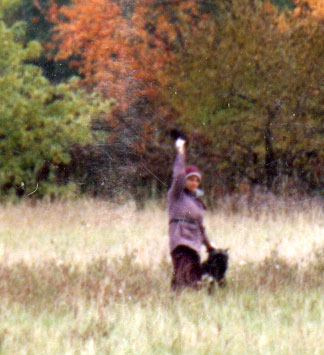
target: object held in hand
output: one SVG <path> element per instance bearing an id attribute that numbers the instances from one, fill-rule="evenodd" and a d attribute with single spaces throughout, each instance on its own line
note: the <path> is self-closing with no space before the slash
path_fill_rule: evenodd
<path id="1" fill-rule="evenodd" d="M 184 153 L 184 146 L 186 142 L 184 139 L 180 138 L 177 139 L 175 144 L 177 149 L 180 153 Z"/>
<path id="2" fill-rule="evenodd" d="M 186 141 L 188 141 L 188 139 L 186 135 L 183 131 L 179 131 L 181 130 L 175 128 L 170 131 L 170 135 L 173 140 L 175 141 L 179 138 L 181 138 Z"/>

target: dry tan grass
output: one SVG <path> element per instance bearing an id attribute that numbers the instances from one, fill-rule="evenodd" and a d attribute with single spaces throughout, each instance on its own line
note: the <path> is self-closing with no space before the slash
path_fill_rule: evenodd
<path id="1" fill-rule="evenodd" d="M 118 206 L 103 201 L 82 200 L 69 203 L 39 203 L 36 207 L 26 203 L 0 207 L 0 353 L 7 354 L 154 354 L 321 354 L 324 344 L 321 334 L 324 324 L 323 309 L 323 249 L 317 256 L 316 262 L 301 270 L 293 261 L 304 259 L 304 265 L 309 261 L 317 246 L 323 247 L 322 208 L 319 202 L 310 201 L 296 205 L 270 205 L 251 213 L 244 205 L 237 214 L 224 202 L 221 209 L 206 214 L 206 227 L 213 241 L 221 247 L 231 247 L 231 265 L 228 276 L 228 286 L 209 295 L 205 289 L 198 292 L 185 291 L 178 296 L 170 291 L 171 266 L 168 255 L 167 214 L 164 207 L 155 203 L 149 203 L 144 211 L 137 211 L 133 203 Z"/>
<path id="2" fill-rule="evenodd" d="M 50 204 L 41 202 L 34 206 L 26 202 L 21 204 L 0 206 L 0 259 L 2 263 L 12 264 L 21 261 L 31 264 L 52 260 L 59 262 L 72 262 L 83 266 L 96 258 L 111 258 L 133 252 L 141 263 L 155 266 L 168 259 L 167 212 L 164 204 L 149 203 L 143 211 L 137 211 L 134 203 L 118 205 L 103 201 L 85 199 L 68 203 L 60 202 Z M 240 212 L 232 213 L 226 202 L 220 204 L 218 210 L 207 212 L 205 221 L 209 237 L 221 248 L 230 248 L 231 264 L 238 264 L 263 260 L 274 250 L 289 262 L 307 263 L 316 248 L 324 245 L 324 228 L 323 209 L 318 201 L 297 202 L 284 205 L 282 201 L 276 200 L 277 205 L 271 205 L 250 213 L 244 205 Z"/>

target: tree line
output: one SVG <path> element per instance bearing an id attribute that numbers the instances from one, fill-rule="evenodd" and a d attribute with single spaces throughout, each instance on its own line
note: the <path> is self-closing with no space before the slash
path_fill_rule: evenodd
<path id="1" fill-rule="evenodd" d="M 3 49 L 0 55 L 1 122 L 0 153 L 0 194 L 4 200 L 8 196 L 56 197 L 86 193 L 111 197 L 126 193 L 140 202 L 145 197 L 162 195 L 169 186 L 174 152 L 169 132 L 174 127 L 182 129 L 189 137 L 189 160 L 199 165 L 204 173 L 204 185 L 217 196 L 239 191 L 244 186 L 261 186 L 279 194 L 285 181 L 293 189 L 300 189 L 307 193 L 323 193 L 323 139 L 324 97 L 323 93 L 324 11 L 321 0 L 272 1 L 246 0 L 137 0 L 59 0 L 23 0 L 1 4 L 0 44 Z"/>

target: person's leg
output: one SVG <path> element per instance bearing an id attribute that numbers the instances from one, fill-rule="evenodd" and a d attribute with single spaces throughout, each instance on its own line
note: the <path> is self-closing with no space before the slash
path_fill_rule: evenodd
<path id="1" fill-rule="evenodd" d="M 174 269 L 172 282 L 171 284 L 172 290 L 177 290 L 186 287 L 191 287 L 197 289 L 199 288 L 199 283 L 201 279 L 201 271 L 200 258 L 198 254 L 193 250 L 188 247 L 183 246 L 179 246 L 173 251 L 171 255 Z"/>

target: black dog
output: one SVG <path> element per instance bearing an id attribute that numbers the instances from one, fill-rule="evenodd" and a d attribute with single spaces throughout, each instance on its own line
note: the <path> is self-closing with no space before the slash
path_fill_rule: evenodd
<path id="1" fill-rule="evenodd" d="M 228 249 L 213 249 L 208 252 L 208 257 L 206 261 L 202 263 L 202 277 L 203 279 L 207 278 L 209 283 L 209 290 L 210 293 L 216 281 L 220 287 L 225 287 L 226 285 L 225 273 L 226 273 L 228 266 L 228 262 L 229 258 Z"/>

